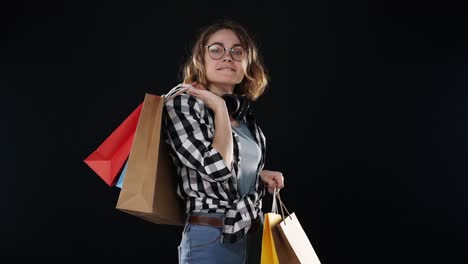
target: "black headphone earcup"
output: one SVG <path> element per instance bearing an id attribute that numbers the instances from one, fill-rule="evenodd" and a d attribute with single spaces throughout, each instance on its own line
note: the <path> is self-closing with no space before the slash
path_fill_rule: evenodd
<path id="1" fill-rule="evenodd" d="M 231 94 L 226 94 L 222 96 L 226 104 L 227 109 L 229 114 L 232 115 L 238 111 L 240 106 L 240 104 L 236 96 L 235 96 Z"/>
<path id="2" fill-rule="evenodd" d="M 249 102 L 246 97 L 243 96 L 239 98 L 239 103 L 240 105 L 238 110 L 236 114 L 236 116 L 233 116 L 235 119 L 240 120 L 244 118 L 244 117 L 247 113 L 250 105 L 249 106 Z"/>
<path id="3" fill-rule="evenodd" d="M 232 94 L 226 94 L 221 97 L 225 100 L 229 115 L 238 120 L 242 120 L 247 113 L 249 108 L 249 103 L 248 99 L 244 96 L 240 96 Z"/>

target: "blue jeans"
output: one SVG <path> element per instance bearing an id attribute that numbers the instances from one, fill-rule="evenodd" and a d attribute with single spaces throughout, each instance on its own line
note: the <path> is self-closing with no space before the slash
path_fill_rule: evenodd
<path id="1" fill-rule="evenodd" d="M 249 232 L 247 236 L 234 243 L 221 243 L 222 229 L 220 228 L 203 225 L 191 224 L 187 222 L 185 225 L 180 244 L 178 248 L 179 254 L 179 264 L 193 263 L 202 264 L 220 263 L 231 264 L 260 263 L 261 243 L 263 228 L 263 223 L 256 232 Z M 209 213 L 211 214 L 197 213 L 193 213 L 197 215 L 202 215 L 219 218 L 223 218 L 225 214 Z"/>

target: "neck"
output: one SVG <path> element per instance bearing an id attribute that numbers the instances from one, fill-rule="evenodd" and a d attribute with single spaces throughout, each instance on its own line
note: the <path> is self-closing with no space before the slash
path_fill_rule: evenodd
<path id="1" fill-rule="evenodd" d="M 218 96 L 222 96 L 225 94 L 233 94 L 234 89 L 234 85 L 222 84 L 214 84 L 212 83 L 208 85 L 208 90 L 218 95 Z"/>

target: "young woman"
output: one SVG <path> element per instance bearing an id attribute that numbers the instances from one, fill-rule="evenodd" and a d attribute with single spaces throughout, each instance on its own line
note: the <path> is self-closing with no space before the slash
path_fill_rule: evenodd
<path id="1" fill-rule="evenodd" d="M 184 66 L 184 81 L 167 94 L 181 93 L 165 103 L 164 121 L 166 128 L 166 143 L 171 146 L 171 155 L 179 176 L 178 195 L 185 201 L 187 220 L 179 247 L 179 263 L 260 263 L 261 244 L 263 220 L 262 203 L 266 187 L 270 194 L 275 188 L 280 189 L 284 186 L 282 173 L 264 169 L 266 148 L 264 136 L 248 106 L 262 94 L 268 84 L 267 75 L 253 40 L 244 27 L 233 21 L 221 21 L 205 27 L 194 45 L 191 56 Z"/>

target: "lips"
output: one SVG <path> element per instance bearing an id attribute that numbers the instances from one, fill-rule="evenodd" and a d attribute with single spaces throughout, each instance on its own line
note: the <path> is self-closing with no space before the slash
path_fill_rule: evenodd
<path id="1" fill-rule="evenodd" d="M 222 68 L 218 68 L 217 70 L 226 71 L 237 71 L 233 68 L 229 67 L 220 67 Z"/>

